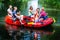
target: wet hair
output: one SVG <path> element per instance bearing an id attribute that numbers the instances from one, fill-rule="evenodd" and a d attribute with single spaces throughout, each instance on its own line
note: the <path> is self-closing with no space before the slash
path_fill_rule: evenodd
<path id="1" fill-rule="evenodd" d="M 40 11 L 40 8 L 36 8 L 39 9 Z"/>
<path id="2" fill-rule="evenodd" d="M 17 14 L 19 17 L 21 12 L 19 10 L 18 12 L 17 10 Z"/>
<path id="3" fill-rule="evenodd" d="M 37 8 L 36 11 L 38 11 L 39 14 L 40 9 L 41 8 Z"/>
<path id="4" fill-rule="evenodd" d="M 33 8 L 34 7 L 30 6 L 30 9 L 33 10 Z"/>
<path id="5" fill-rule="evenodd" d="M 21 14 L 21 11 L 17 10 L 17 14 L 19 11 Z"/>
<path id="6" fill-rule="evenodd" d="M 38 8 L 35 10 L 39 9 L 40 11 L 40 8 Z"/>
<path id="7" fill-rule="evenodd" d="M 19 10 L 16 12 L 21 14 L 21 11 Z"/>

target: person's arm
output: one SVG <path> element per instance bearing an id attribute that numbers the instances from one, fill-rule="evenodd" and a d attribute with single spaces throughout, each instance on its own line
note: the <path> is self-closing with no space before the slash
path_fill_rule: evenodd
<path id="1" fill-rule="evenodd" d="M 25 23 L 22 23 L 23 17 L 23 15 L 20 15 L 20 23 L 23 24 Z"/>
<path id="2" fill-rule="evenodd" d="M 18 18 L 20 21 L 20 15 L 19 17 L 16 13 L 15 15 L 17 19 Z"/>

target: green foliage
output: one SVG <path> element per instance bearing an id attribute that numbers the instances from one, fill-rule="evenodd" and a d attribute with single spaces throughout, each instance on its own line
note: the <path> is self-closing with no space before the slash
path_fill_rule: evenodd
<path id="1" fill-rule="evenodd" d="M 39 0 L 40 3 L 44 5 L 43 6 L 51 8 L 56 8 L 57 9 L 58 8 L 59 10 L 60 6 L 60 0 Z"/>

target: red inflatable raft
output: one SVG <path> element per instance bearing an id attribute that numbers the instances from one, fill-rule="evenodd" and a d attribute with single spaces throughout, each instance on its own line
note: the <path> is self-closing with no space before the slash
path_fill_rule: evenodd
<path id="1" fill-rule="evenodd" d="M 24 25 L 25 27 L 29 27 L 33 28 L 31 27 L 38 28 L 44 27 L 50 25 L 55 21 L 51 18 L 48 18 L 45 20 L 41 22 L 43 23 L 39 22 L 34 23 L 32 20 L 34 18 L 30 18 L 25 16 L 24 18 L 27 18 L 30 22 L 25 23 Z"/>
<path id="2" fill-rule="evenodd" d="M 24 16 L 24 20 L 22 22 L 25 28 L 26 27 L 30 27 L 33 28 L 31 27 L 38 28 L 44 27 L 50 25 L 54 22 L 52 18 L 47 18 L 47 19 L 43 21 L 43 24 L 39 22 L 36 23 L 32 22 L 32 19 L 34 18 L 30 18 L 26 16 Z M 6 16 L 5 19 L 6 24 L 13 25 L 16 27 L 17 27 L 22 25 L 17 18 L 16 22 L 15 20 L 14 22 L 11 18 L 12 17 Z M 31 22 L 26 22 L 26 18 L 30 21 Z"/>
<path id="3" fill-rule="evenodd" d="M 12 17 L 8 16 L 5 17 L 5 22 L 6 24 L 5 25 L 7 30 L 18 30 L 18 26 L 21 26 L 20 22 L 19 21 L 19 20 L 14 21 L 13 22 Z"/>

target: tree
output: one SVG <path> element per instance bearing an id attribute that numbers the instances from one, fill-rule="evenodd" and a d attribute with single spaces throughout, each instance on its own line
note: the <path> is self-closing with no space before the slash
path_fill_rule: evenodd
<path id="1" fill-rule="evenodd" d="M 57 9 L 58 8 L 59 10 L 60 6 L 60 0 L 40 0 L 41 4 L 43 4 L 43 6 L 51 8 L 56 8 Z"/>

